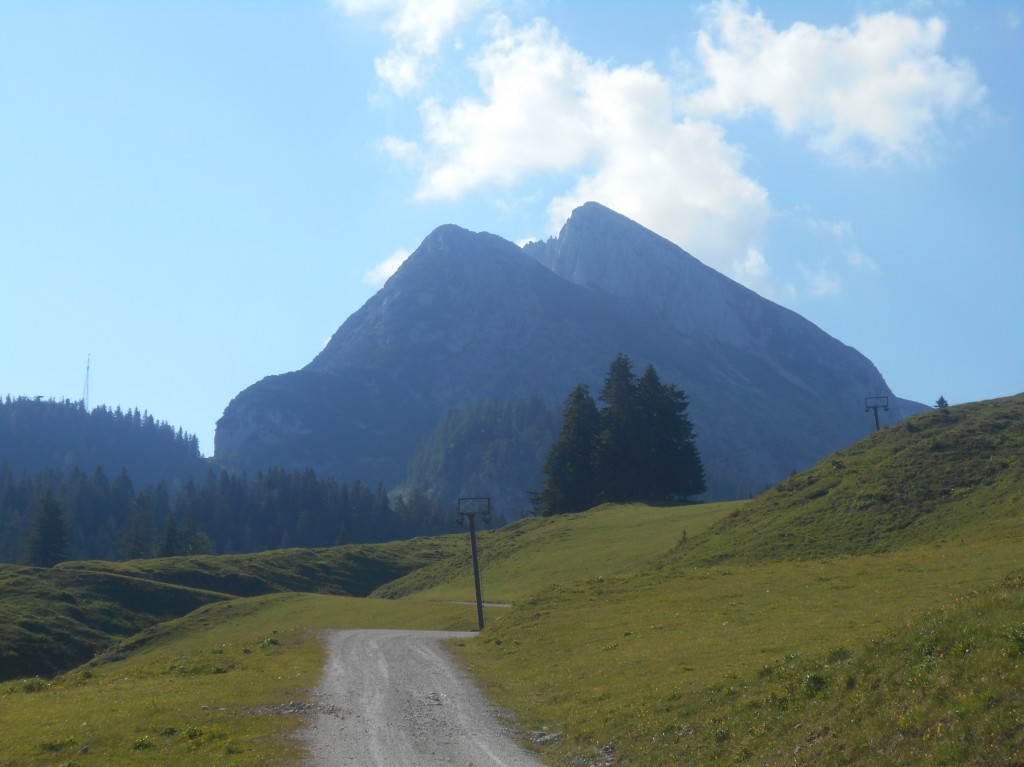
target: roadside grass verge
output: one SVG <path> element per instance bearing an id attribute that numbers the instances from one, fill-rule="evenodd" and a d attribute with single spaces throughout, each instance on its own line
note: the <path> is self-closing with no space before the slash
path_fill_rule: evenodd
<path id="1" fill-rule="evenodd" d="M 374 627 L 466 630 L 475 626 L 475 610 L 464 606 L 430 605 L 307 594 L 277 594 L 216 603 L 142 633 L 100 659 L 50 681 L 33 678 L 0 682 L 0 764 L 4 767 L 47 767 L 98 764 L 152 766 L 174 764 L 178 767 L 222 767 L 297 763 L 302 754 L 302 741 L 287 736 L 307 722 L 309 693 L 319 682 L 326 654 L 319 631 L 330 628 Z"/>
<path id="2" fill-rule="evenodd" d="M 844 764 L 843 754 L 856 754 L 858 764 L 933 764 L 917 742 L 899 746 L 900 716 L 912 723 L 903 740 L 924 738 L 924 727 L 953 722 L 961 735 L 973 712 L 985 711 L 970 738 L 1002 737 L 992 754 L 1024 758 L 1024 676 L 1020 656 L 1009 657 L 1020 631 L 1020 587 L 974 602 L 967 595 L 996 583 L 1024 563 L 1020 539 L 980 544 L 930 545 L 885 554 L 714 567 L 665 567 L 618 578 L 605 578 L 550 588 L 499 616 L 475 642 L 453 643 L 453 647 L 495 701 L 517 715 L 520 730 L 558 732 L 562 737 L 540 750 L 548 764 L 599 764 L 599 749 L 614 752 L 615 764 L 660 765 L 805 764 L 815 762 L 822 748 L 808 749 L 828 734 L 836 745 L 820 763 Z M 948 693 L 931 701 L 912 671 L 925 660 L 906 656 L 905 648 L 929 630 L 943 610 L 956 619 L 970 644 L 957 679 L 981 672 L 957 699 L 946 677 L 955 672 L 938 670 L 932 686 Z M 853 663 L 856 695 L 840 696 L 847 682 L 834 667 L 840 661 Z M 800 690 L 837 692 L 830 709 L 822 709 L 825 696 L 797 695 Z M 966 741 L 957 746 L 972 754 L 987 753 L 988 745 Z"/>

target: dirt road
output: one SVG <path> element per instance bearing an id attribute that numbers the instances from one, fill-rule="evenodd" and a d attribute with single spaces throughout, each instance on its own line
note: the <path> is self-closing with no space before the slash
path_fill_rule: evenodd
<path id="1" fill-rule="evenodd" d="M 455 666 L 440 642 L 449 637 L 473 637 L 472 633 L 375 630 L 335 631 L 329 637 L 330 653 L 323 679 L 314 699 L 318 713 L 306 733 L 311 755 L 304 767 L 436 767 L 443 764 L 458 767 L 543 767 L 542 763 L 514 743 L 497 719 L 495 710 L 459 668 Z"/>

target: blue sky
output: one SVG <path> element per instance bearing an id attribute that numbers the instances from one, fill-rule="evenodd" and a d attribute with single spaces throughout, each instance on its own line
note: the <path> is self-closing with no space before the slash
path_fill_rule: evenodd
<path id="1" fill-rule="evenodd" d="M 449 222 L 519 242 L 554 235 L 572 207 L 594 198 L 667 237 L 706 263 L 804 316 L 874 361 L 896 394 L 930 404 L 941 394 L 954 404 L 1024 391 L 1024 2 L 559 2 L 555 0 L 243 2 L 5 2 L 0 7 L 0 394 L 79 399 L 91 357 L 90 405 L 136 407 L 199 436 L 203 453 L 213 453 L 214 424 L 231 398 L 258 378 L 303 367 L 434 227 Z"/>

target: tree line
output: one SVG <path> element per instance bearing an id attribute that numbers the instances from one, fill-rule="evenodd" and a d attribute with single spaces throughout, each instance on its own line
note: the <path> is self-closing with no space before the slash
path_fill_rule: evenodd
<path id="1" fill-rule="evenodd" d="M 543 465 L 544 487 L 531 495 L 535 514 L 547 515 L 582 511 L 604 502 L 644 501 L 649 502 L 684 501 L 706 490 L 703 465 L 695 443 L 695 434 L 687 413 L 689 402 L 684 392 L 671 384 L 663 384 L 653 366 L 649 364 L 639 379 L 633 372 L 631 359 L 620 353 L 611 364 L 599 396 L 605 406 L 599 410 L 587 386 L 581 383 L 570 392 L 564 408 L 561 430 Z"/>
<path id="2" fill-rule="evenodd" d="M 67 474 L 55 469 L 17 475 L 7 464 L 0 464 L 0 561 L 48 566 L 66 559 L 99 559 L 118 560 L 209 553 L 242 553 L 279 548 L 329 546 L 348 543 L 378 542 L 455 531 L 451 512 L 419 492 L 392 500 L 383 484 L 372 489 L 358 481 L 348 485 L 312 472 L 269 469 L 252 476 L 209 470 L 200 484 L 189 477 L 172 489 L 163 481 L 137 491 L 125 469 L 110 480 L 100 467 L 90 474 L 76 468 Z"/>
<path id="3" fill-rule="evenodd" d="M 77 466 L 89 470 L 101 465 L 110 474 L 124 467 L 135 482 L 141 486 L 193 476 L 202 477 L 208 466 L 200 451 L 197 437 L 156 418 L 144 411 L 99 406 L 89 410 L 82 401 L 61 400 L 8 396 L 0 400 L 0 463 L 6 463 L 16 472 L 34 473 L 41 470 L 56 468 L 68 473 Z"/>

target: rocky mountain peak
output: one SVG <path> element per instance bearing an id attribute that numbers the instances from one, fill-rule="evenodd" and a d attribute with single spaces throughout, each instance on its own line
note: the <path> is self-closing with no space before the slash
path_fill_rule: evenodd
<path id="1" fill-rule="evenodd" d="M 256 382 L 231 401 L 217 427 L 216 456 L 228 465 L 247 468 L 309 466 L 349 481 L 401 483 L 416 449 L 450 411 L 481 402 L 501 403 L 534 397 L 560 404 L 577 383 L 587 384 L 596 394 L 611 360 L 620 352 L 631 356 L 638 371 L 651 362 L 664 380 L 686 391 L 712 498 L 740 497 L 764 487 L 867 434 L 873 424 L 862 416 L 864 396 L 892 394 L 870 361 L 794 313 L 767 300 L 713 270 L 666 239 L 595 202 L 575 210 L 557 237 L 521 248 L 497 236 L 448 225 L 435 229 L 375 296 L 343 323 L 324 350 L 302 370 Z M 906 417 L 922 407 L 893 398 L 892 418 Z M 526 488 L 512 488 L 526 507 Z M 502 512 L 515 517 L 523 507 Z"/>
<path id="2" fill-rule="evenodd" d="M 750 347 L 750 329 L 744 320 L 765 300 L 707 266 L 673 243 L 620 214 L 594 202 L 589 202 L 575 210 L 556 238 L 526 246 L 526 252 L 567 280 L 611 295 L 630 300 L 642 298 L 646 307 L 662 320 L 688 335 Z"/>

